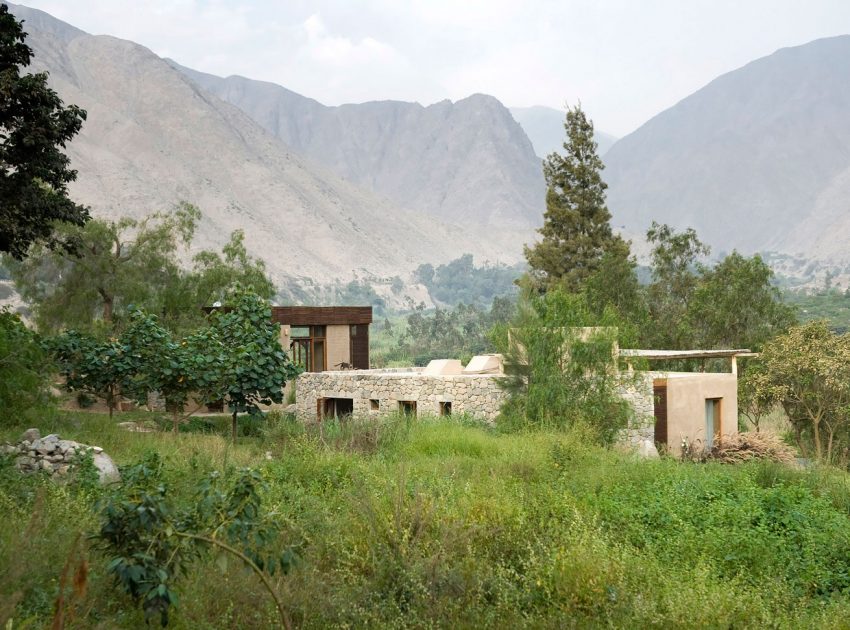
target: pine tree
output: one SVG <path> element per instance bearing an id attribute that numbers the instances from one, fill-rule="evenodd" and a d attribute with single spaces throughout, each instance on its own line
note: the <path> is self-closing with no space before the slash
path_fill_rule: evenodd
<path id="1" fill-rule="evenodd" d="M 579 106 L 567 109 L 565 124 L 567 138 L 563 145 L 565 154 L 551 153 L 544 162 L 544 175 L 547 186 L 546 207 L 543 227 L 538 230 L 543 239 L 531 247 L 525 246 L 525 255 L 530 268 L 529 280 L 533 287 L 541 291 L 558 286 L 573 292 L 581 289 L 585 280 L 596 271 L 607 252 L 628 250 L 628 245 L 611 231 L 610 216 L 605 200 L 606 185 L 600 176 L 604 166 L 597 153 L 597 145 L 593 138 L 593 126 Z"/>

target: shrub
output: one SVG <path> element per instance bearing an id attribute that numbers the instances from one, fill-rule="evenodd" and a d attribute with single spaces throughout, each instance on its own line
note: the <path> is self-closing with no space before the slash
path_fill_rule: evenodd
<path id="1" fill-rule="evenodd" d="M 51 369 L 50 363 L 40 344 L 40 339 L 37 334 L 26 327 L 19 316 L 4 309 L 0 311 L 0 424 L 13 422 L 18 416 L 40 411 L 49 406 L 51 401 L 48 388 Z"/>

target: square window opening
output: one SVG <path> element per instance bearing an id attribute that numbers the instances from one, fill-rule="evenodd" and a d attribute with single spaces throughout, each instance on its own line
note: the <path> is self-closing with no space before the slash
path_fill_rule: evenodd
<path id="1" fill-rule="evenodd" d="M 448 401 L 439 403 L 439 408 L 440 416 L 452 416 L 452 402 Z"/>
<path id="2" fill-rule="evenodd" d="M 416 416 L 417 406 L 416 401 L 398 401 L 398 408 L 400 413 L 407 416 Z"/>
<path id="3" fill-rule="evenodd" d="M 378 411 L 380 408 L 380 404 L 378 399 L 370 399 L 369 403 L 370 405 L 370 410 L 373 411 Z"/>

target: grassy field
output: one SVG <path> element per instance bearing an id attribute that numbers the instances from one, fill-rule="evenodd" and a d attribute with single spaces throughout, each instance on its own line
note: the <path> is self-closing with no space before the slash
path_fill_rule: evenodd
<path id="1" fill-rule="evenodd" d="M 846 475 L 822 468 L 800 471 L 765 463 L 735 466 L 635 460 L 632 456 L 591 446 L 580 432 L 507 434 L 461 421 L 397 420 L 326 427 L 320 435 L 286 420 L 257 426 L 234 447 L 226 441 L 226 418 L 205 420 L 204 433 L 130 433 L 116 427 L 103 414 L 65 413 L 41 424 L 40 430 L 102 447 L 120 464 L 131 464 L 153 450 L 163 457 L 169 491 L 190 502 L 199 480 L 209 472 L 249 465 L 260 470 L 270 485 L 263 502 L 281 525 L 280 546 L 299 550 L 295 569 L 272 580 L 298 628 L 558 627 L 845 628 L 850 624 L 850 484 Z M 77 534 L 89 535 L 100 526 L 94 503 L 107 491 L 71 485 L 61 487 L 39 477 L 21 478 L 8 463 L 0 469 L 0 621 L 11 616 L 13 628 L 49 626 L 65 559 Z M 255 576 L 233 563 L 223 566 L 212 557 L 200 562 L 175 586 L 180 598 L 170 628 L 271 628 L 278 617 Z M 69 628 L 141 628 L 143 615 L 106 575 L 107 558 L 89 541 L 90 570 L 86 593 Z M 15 440 L 24 426 L 3 430 L 0 440 Z M 148 418 L 140 413 L 116 416 L 116 421 Z"/>

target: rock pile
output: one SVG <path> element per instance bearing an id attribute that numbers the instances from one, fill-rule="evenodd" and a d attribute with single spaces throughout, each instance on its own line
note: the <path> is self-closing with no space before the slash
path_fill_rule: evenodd
<path id="1" fill-rule="evenodd" d="M 47 472 L 55 478 L 63 478 L 70 474 L 85 454 L 91 453 L 94 465 L 98 472 L 100 483 L 104 484 L 120 481 L 120 475 L 116 466 L 110 457 L 104 453 L 102 448 L 78 443 L 74 441 L 61 439 L 59 435 L 53 434 L 41 437 L 38 429 L 28 429 L 21 437 L 17 445 L 6 444 L 0 448 L 0 454 L 15 455 L 15 465 L 23 473 Z"/>

